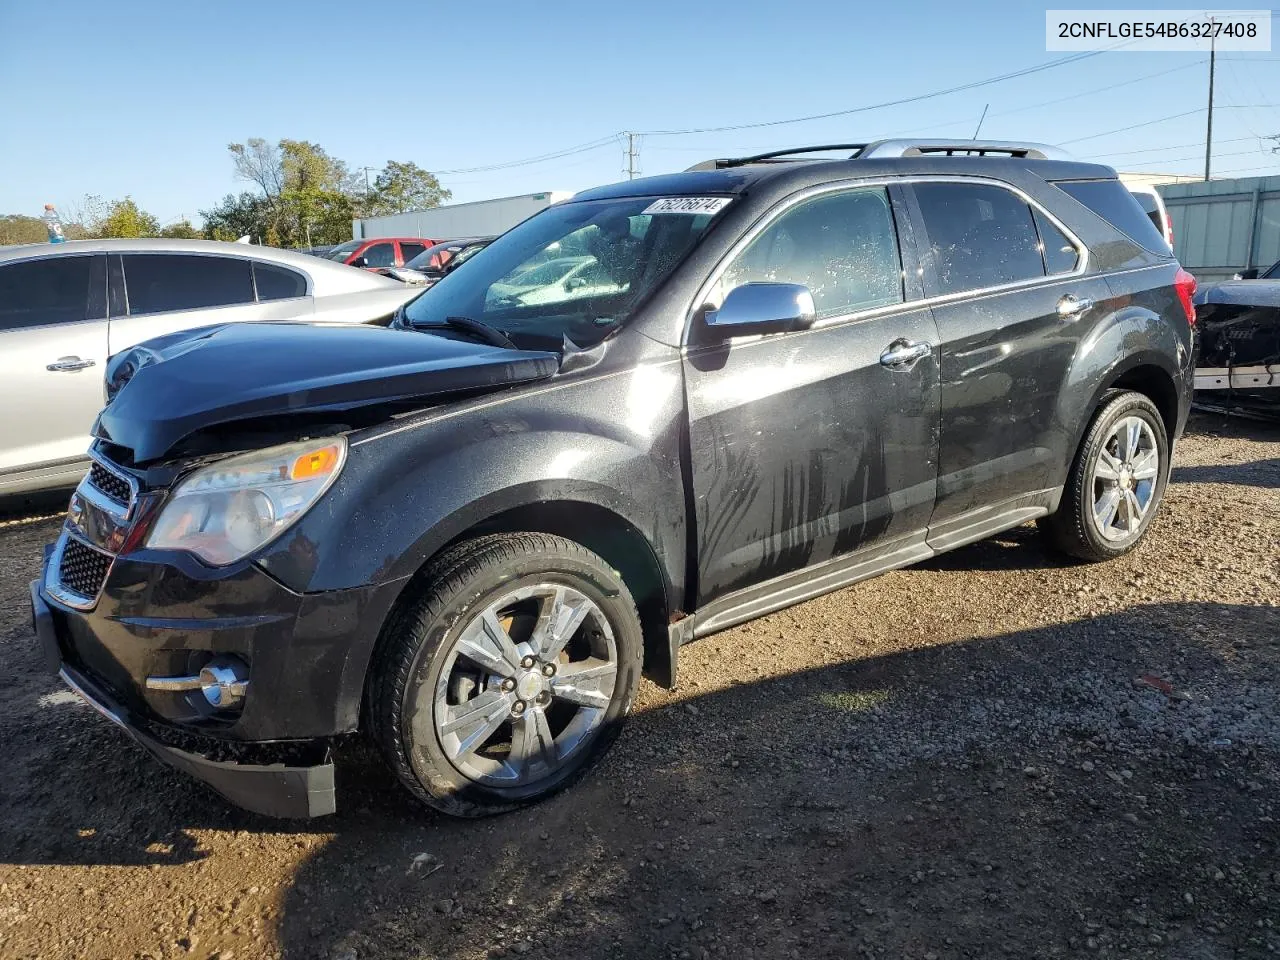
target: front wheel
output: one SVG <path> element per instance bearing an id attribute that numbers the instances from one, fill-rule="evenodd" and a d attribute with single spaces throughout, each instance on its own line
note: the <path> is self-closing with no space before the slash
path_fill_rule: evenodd
<path id="1" fill-rule="evenodd" d="M 406 787 L 425 804 L 457 816 L 495 814 L 540 799 L 572 782 L 600 757 L 615 738 L 632 701 L 640 674 L 643 640 L 634 601 L 618 574 L 596 555 L 572 541 L 539 533 L 486 536 L 463 544 L 435 562 L 388 623 L 369 685 L 369 717 L 383 754 Z"/>
<path id="2" fill-rule="evenodd" d="M 1071 469 L 1058 513 L 1043 519 L 1040 525 L 1056 548 L 1080 559 L 1093 562 L 1119 557 L 1133 549 L 1144 536 L 1160 504 L 1168 476 L 1170 460 L 1168 440 L 1161 415 L 1149 398 L 1134 391 L 1114 393 L 1095 415 Z"/>

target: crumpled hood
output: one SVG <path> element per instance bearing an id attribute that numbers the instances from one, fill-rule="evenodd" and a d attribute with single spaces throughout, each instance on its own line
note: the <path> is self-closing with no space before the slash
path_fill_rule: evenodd
<path id="1" fill-rule="evenodd" d="M 1273 307 L 1280 307 L 1280 280 L 1255 280 L 1227 281 L 1205 287 L 1196 294 L 1194 301 L 1197 305 L 1210 304 Z"/>
<path id="2" fill-rule="evenodd" d="M 501 387 L 549 377 L 557 371 L 560 357 L 556 353 L 511 349 L 454 340 L 421 332 L 348 324 L 328 326 L 302 323 L 239 323 L 197 329 L 148 341 L 113 358 L 107 371 L 109 402 L 95 423 L 93 435 L 130 449 L 138 464 L 160 458 L 182 440 L 200 430 L 238 420 L 284 417 L 290 414 L 349 410 L 376 405 Z"/>

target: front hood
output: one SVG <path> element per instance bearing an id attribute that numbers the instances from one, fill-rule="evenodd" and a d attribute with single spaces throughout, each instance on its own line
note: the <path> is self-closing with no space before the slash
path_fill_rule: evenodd
<path id="1" fill-rule="evenodd" d="M 1209 304 L 1271 307 L 1280 307 L 1280 280 L 1255 280 L 1228 281 L 1208 286 L 1198 292 L 1194 299 L 1197 305 Z"/>
<path id="2" fill-rule="evenodd" d="M 94 426 L 94 436 L 130 449 L 137 464 L 163 457 L 187 436 L 234 420 L 276 421 L 287 415 L 348 410 L 492 389 L 549 377 L 557 371 L 560 357 L 557 353 L 511 349 L 454 340 L 419 332 L 379 327 L 293 323 L 240 323 L 197 329 L 148 341 L 111 359 L 107 373 L 110 399 Z"/>

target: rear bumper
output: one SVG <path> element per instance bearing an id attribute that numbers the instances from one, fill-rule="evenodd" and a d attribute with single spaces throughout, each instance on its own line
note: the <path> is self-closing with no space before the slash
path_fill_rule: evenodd
<path id="1" fill-rule="evenodd" d="M 47 663 L 67 685 L 100 714 L 121 728 L 156 758 L 208 784 L 234 804 L 250 811 L 274 817 L 291 818 L 313 817 L 333 813 L 335 809 L 334 766 L 328 757 L 312 765 L 258 764 L 217 761 L 163 743 L 142 730 L 128 711 L 72 666 L 64 662 L 58 641 L 53 610 L 42 596 L 39 580 L 30 585 L 33 625 Z"/>

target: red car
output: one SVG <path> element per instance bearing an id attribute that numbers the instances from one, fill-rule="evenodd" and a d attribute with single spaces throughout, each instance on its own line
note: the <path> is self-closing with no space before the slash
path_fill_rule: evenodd
<path id="1" fill-rule="evenodd" d="M 438 241 L 425 238 L 398 238 L 378 237 L 351 241 L 338 245 L 325 254 L 325 258 L 348 265 L 372 269 L 402 266 Z"/>

